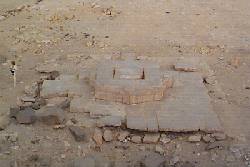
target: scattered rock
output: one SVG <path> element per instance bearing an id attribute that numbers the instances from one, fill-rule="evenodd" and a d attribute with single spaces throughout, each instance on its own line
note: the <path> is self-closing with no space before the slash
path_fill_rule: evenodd
<path id="1" fill-rule="evenodd" d="M 210 134 L 206 134 L 205 136 L 202 136 L 202 140 L 207 143 L 211 143 L 215 141 L 216 140 L 212 137 L 211 136 Z"/>
<path id="2" fill-rule="evenodd" d="M 195 135 L 193 135 L 188 137 L 188 141 L 191 142 L 200 142 L 201 140 L 201 135 L 199 134 Z"/>
<path id="3" fill-rule="evenodd" d="M 161 134 L 160 141 L 161 143 L 166 144 L 172 141 L 171 140 L 171 139 L 166 136 L 168 135 L 164 134 Z"/>
<path id="4" fill-rule="evenodd" d="M 149 133 L 145 134 L 145 135 L 143 139 L 143 143 L 154 143 L 158 142 L 159 138 L 160 138 L 160 134 L 158 133 Z"/>
<path id="5" fill-rule="evenodd" d="M 132 136 L 131 141 L 134 143 L 141 143 L 142 141 L 142 137 L 140 136 L 134 135 L 136 136 Z"/>
<path id="6" fill-rule="evenodd" d="M 155 151 L 160 154 L 164 154 L 165 151 L 164 150 L 161 145 L 156 145 L 155 147 Z"/>
<path id="7" fill-rule="evenodd" d="M 41 122 L 42 122 L 48 125 L 55 125 L 62 124 L 66 122 L 66 112 L 60 108 L 59 107 L 55 107 L 51 106 L 53 107 L 44 107 L 39 110 L 38 110 L 36 115 L 38 120 Z"/>
<path id="8" fill-rule="evenodd" d="M 31 108 L 26 108 L 23 110 L 21 110 L 17 113 L 16 118 L 17 122 L 21 124 L 31 124 L 35 122 L 36 120 L 36 118 L 34 110 Z"/>
<path id="9" fill-rule="evenodd" d="M 119 133 L 118 140 L 121 142 L 125 142 L 127 137 L 131 134 L 127 131 L 123 131 Z"/>
<path id="10" fill-rule="evenodd" d="M 213 136 L 211 137 L 213 137 L 218 141 L 225 140 L 226 138 L 226 134 L 222 133 L 215 133 L 211 135 Z"/>
<path id="11" fill-rule="evenodd" d="M 79 142 L 82 141 L 86 140 L 86 137 L 84 129 L 83 129 L 79 127 L 74 126 L 70 126 L 69 129 L 73 136 L 74 136 L 75 140 Z"/>
<path id="12" fill-rule="evenodd" d="M 103 135 L 101 129 L 97 128 L 95 128 L 94 132 L 93 139 L 96 143 L 99 147 L 103 142 Z"/>
<path id="13" fill-rule="evenodd" d="M 106 142 L 109 142 L 113 140 L 113 132 L 111 130 L 107 129 L 104 131 L 103 137 Z"/>

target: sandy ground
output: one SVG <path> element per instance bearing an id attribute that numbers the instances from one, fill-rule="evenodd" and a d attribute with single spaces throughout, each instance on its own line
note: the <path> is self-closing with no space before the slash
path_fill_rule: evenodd
<path id="1" fill-rule="evenodd" d="M 22 94 L 25 86 L 37 80 L 39 76 L 34 69 L 37 63 L 48 61 L 62 61 L 69 55 L 79 55 L 86 58 L 86 67 L 93 57 L 126 52 L 134 52 L 140 56 L 152 57 L 156 59 L 168 57 L 197 57 L 205 61 L 214 73 L 219 87 L 225 96 L 224 100 L 218 100 L 215 92 L 210 92 L 213 100 L 214 108 L 228 136 L 232 137 L 234 141 L 226 141 L 231 144 L 235 144 L 248 150 L 250 142 L 250 32 L 250 4 L 248 0 L 212 0 L 208 1 L 202 0 L 136 0 L 132 1 L 112 0 L 101 1 L 61 0 L 54 1 L 44 0 L 38 3 L 32 0 L 10 1 L 0 0 L 0 53 L 0 102 L 3 112 L 8 112 L 9 105 L 14 104 L 17 96 Z M 51 156 L 53 160 L 52 164 L 56 166 L 65 163 L 68 158 L 76 157 L 79 148 L 68 132 L 60 130 L 56 131 L 48 127 L 41 126 L 29 127 L 11 124 L 8 128 L 0 133 L 19 131 L 19 148 L 14 147 L 14 151 L 8 155 L 2 155 L 3 162 L 24 159 L 32 154 L 32 150 L 42 156 Z M 204 149 L 204 144 L 198 145 L 182 142 L 182 137 L 177 135 L 173 142 L 175 146 L 169 148 L 169 154 L 178 152 L 181 158 L 193 162 L 197 166 L 247 166 L 247 162 L 242 158 L 229 162 L 225 156 L 229 154 L 229 150 L 220 150 L 216 153 L 217 157 L 212 161 L 214 154 L 208 153 L 197 157 L 196 153 Z M 12 80 L 9 70 L 8 60 L 16 60 L 18 65 L 17 76 L 17 87 L 13 88 Z M 111 156 L 131 156 L 134 151 L 140 151 L 140 146 L 131 148 L 123 152 L 115 150 L 109 152 Z M 43 142 L 37 146 L 30 144 L 27 139 L 37 136 L 45 136 Z M 71 142 L 70 152 L 66 152 L 65 143 L 59 139 Z M 103 149 L 116 146 L 114 144 L 106 144 Z M 82 144 L 80 148 L 87 152 L 86 144 Z M 181 145 L 182 149 L 178 151 L 178 145 Z M 66 159 L 60 155 L 66 154 Z"/>

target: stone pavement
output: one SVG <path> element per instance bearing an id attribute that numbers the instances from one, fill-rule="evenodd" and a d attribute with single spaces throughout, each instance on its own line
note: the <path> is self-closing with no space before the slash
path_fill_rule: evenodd
<path id="1" fill-rule="evenodd" d="M 162 101 L 150 103 L 146 103 L 141 105 L 133 106 L 127 106 L 127 127 L 131 129 L 143 130 L 150 131 L 169 131 L 178 132 L 197 131 L 201 130 L 207 132 L 221 131 L 222 130 L 217 116 L 214 112 L 210 103 L 210 99 L 207 93 L 207 91 L 203 83 L 203 80 L 200 74 L 195 72 L 190 73 L 182 72 L 175 72 L 174 74 L 175 82 L 173 87 L 170 91 L 167 97 L 165 97 Z"/>

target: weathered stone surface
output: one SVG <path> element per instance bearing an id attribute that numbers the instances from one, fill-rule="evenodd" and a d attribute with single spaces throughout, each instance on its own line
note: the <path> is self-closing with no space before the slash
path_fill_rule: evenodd
<path id="1" fill-rule="evenodd" d="M 40 93 L 42 98 L 50 98 L 59 96 L 60 97 L 67 97 L 65 96 L 71 97 L 78 96 L 82 96 L 85 90 L 84 85 L 83 83 L 79 81 L 75 75 L 61 75 L 59 79 L 53 80 L 44 80 L 42 87 L 42 89 Z"/>
<path id="2" fill-rule="evenodd" d="M 136 143 L 141 143 L 142 141 L 142 137 L 140 136 L 135 135 L 131 137 L 131 142 Z"/>
<path id="3" fill-rule="evenodd" d="M 21 110 L 17 113 L 16 118 L 17 122 L 21 124 L 31 124 L 35 122 L 36 120 L 36 118 L 34 110 L 30 108 L 26 108 L 23 110 Z"/>
<path id="4" fill-rule="evenodd" d="M 96 143 L 96 144 L 100 146 L 103 142 L 103 134 L 101 130 L 102 129 L 96 128 L 95 128 L 94 132 L 93 139 Z"/>
<path id="5" fill-rule="evenodd" d="M 64 96 L 65 98 L 68 94 L 68 88 L 67 84 L 66 84 L 63 82 L 59 80 L 45 80 L 43 83 L 41 92 L 41 96 L 44 98 L 50 98 L 60 96 Z"/>
<path id="6" fill-rule="evenodd" d="M 210 99 L 208 95 L 201 76 L 199 73 L 177 73 L 175 77 L 176 82 L 171 90 L 169 97 L 163 100 L 160 110 L 156 110 L 159 126 L 159 130 L 164 131 L 173 131 L 178 132 L 193 131 L 197 131 L 201 130 L 206 132 L 221 131 L 222 129 L 219 121 L 217 116 L 214 112 L 211 104 L 210 103 Z"/>
<path id="7" fill-rule="evenodd" d="M 86 140 L 86 136 L 85 132 L 86 134 L 85 130 L 79 127 L 74 126 L 70 126 L 69 129 L 70 131 L 74 137 L 76 141 L 80 142 L 81 141 L 85 141 Z"/>
<path id="8" fill-rule="evenodd" d="M 118 104 L 112 103 L 106 102 L 108 103 L 92 103 L 88 104 L 85 110 L 89 112 L 90 113 L 90 117 L 95 118 L 99 118 L 105 116 L 118 116 L 113 118 L 117 118 L 120 117 L 122 121 L 123 119 L 124 121 L 126 113 L 125 112 L 124 106 Z M 111 118 L 113 117 L 108 117 Z"/>
<path id="9" fill-rule="evenodd" d="M 154 143 L 158 142 L 159 138 L 160 138 L 160 134 L 158 133 L 149 133 L 145 134 L 145 135 L 143 139 L 143 143 Z"/>
<path id="10" fill-rule="evenodd" d="M 101 118 L 100 118 L 97 123 L 97 126 L 100 127 L 110 126 L 117 127 L 121 126 L 122 122 L 121 118 L 122 119 L 120 116 L 106 116 Z"/>
<path id="11" fill-rule="evenodd" d="M 70 112 L 76 113 L 87 112 L 86 109 L 88 104 L 85 103 L 87 103 L 85 99 L 81 97 L 76 97 L 72 99 L 70 105 Z"/>
<path id="12" fill-rule="evenodd" d="M 201 135 L 199 134 L 195 135 L 193 135 L 188 137 L 188 141 L 191 142 L 200 142 L 201 140 Z"/>
<path id="13" fill-rule="evenodd" d="M 80 158 L 76 159 L 69 163 L 68 167 L 96 167 L 95 159 L 91 157 L 87 157 L 83 158 Z"/>
<path id="14" fill-rule="evenodd" d="M 58 107 L 50 106 L 52 107 L 44 107 L 37 111 L 36 116 L 39 121 L 44 123 L 48 125 L 55 125 L 62 124 L 66 122 L 66 112 L 60 108 Z"/>
<path id="15" fill-rule="evenodd" d="M 165 166 L 166 158 L 165 160 L 164 156 L 162 156 L 156 153 L 151 153 L 145 157 L 143 164 L 143 166 L 148 167 L 163 167 Z"/>
<path id="16" fill-rule="evenodd" d="M 113 140 L 113 132 L 111 130 L 108 129 L 104 130 L 104 132 L 103 137 L 106 142 L 109 142 Z"/>

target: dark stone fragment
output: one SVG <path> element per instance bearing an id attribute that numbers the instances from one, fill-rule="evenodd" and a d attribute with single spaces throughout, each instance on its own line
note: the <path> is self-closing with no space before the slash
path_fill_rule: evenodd
<path id="1" fill-rule="evenodd" d="M 72 135 L 74 136 L 75 140 L 79 142 L 82 141 L 86 140 L 85 130 L 79 127 L 74 126 L 70 126 L 69 129 Z"/>
<path id="2" fill-rule="evenodd" d="M 35 122 L 36 120 L 36 118 L 34 110 L 30 108 L 26 108 L 23 110 L 21 110 L 17 113 L 16 118 L 17 122 L 21 124 L 31 124 Z"/>

